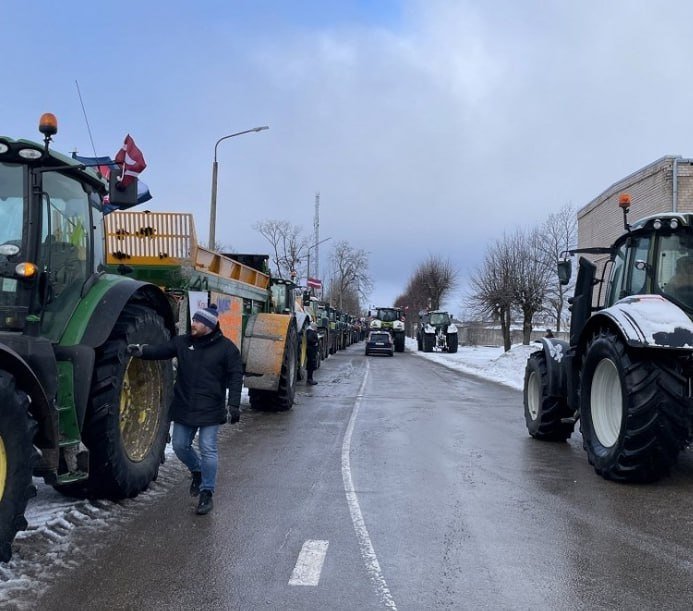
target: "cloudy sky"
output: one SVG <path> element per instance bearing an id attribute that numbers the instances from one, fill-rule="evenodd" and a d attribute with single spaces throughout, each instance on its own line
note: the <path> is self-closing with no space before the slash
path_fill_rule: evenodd
<path id="1" fill-rule="evenodd" d="M 579 208 L 614 182 L 665 154 L 693 156 L 692 99 L 693 3 L 673 6 L 641 0 L 542 0 L 239 0 L 93 3 L 7 0 L 0 5 L 4 59 L 1 65 L 0 134 L 38 140 L 37 122 L 41 112 L 54 112 L 61 123 L 54 145 L 61 150 L 115 155 L 126 133 L 132 134 L 149 164 L 142 177 L 154 195 L 150 211 L 193 211 L 200 241 L 207 242 L 214 144 L 221 136 L 267 124 L 271 129 L 225 140 L 218 147 L 219 172 L 217 242 L 241 252 L 267 252 L 268 244 L 251 226 L 264 219 L 288 220 L 312 233 L 316 192 L 320 193 L 320 239 L 332 238 L 320 247 L 320 265 L 326 277 L 331 245 L 340 240 L 368 252 L 374 287 L 369 303 L 389 306 L 402 291 L 416 266 L 431 255 L 448 259 L 459 272 L 460 288 L 446 306 L 457 314 L 468 277 L 480 263 L 487 245 L 517 227 L 533 227 L 568 202 Z M 94 141 L 92 146 L 75 83 L 78 82 Z"/>

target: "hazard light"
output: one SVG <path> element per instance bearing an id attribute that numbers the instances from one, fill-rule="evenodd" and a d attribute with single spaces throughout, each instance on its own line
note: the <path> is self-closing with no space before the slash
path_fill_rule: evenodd
<path id="1" fill-rule="evenodd" d="M 625 193 L 619 196 L 619 207 L 623 209 L 628 210 L 631 204 L 631 197 L 629 194 Z"/>
<path id="2" fill-rule="evenodd" d="M 39 123 L 39 131 L 45 136 L 52 136 L 56 134 L 58 130 L 57 119 L 55 115 L 51 113 L 45 113 L 41 115 Z"/>

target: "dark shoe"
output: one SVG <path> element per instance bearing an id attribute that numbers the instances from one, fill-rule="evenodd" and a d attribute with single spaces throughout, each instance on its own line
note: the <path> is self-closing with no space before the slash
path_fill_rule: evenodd
<path id="1" fill-rule="evenodd" d="M 213 494 L 210 490 L 201 490 L 200 495 L 198 506 L 196 512 L 199 515 L 204 515 L 208 513 L 212 510 L 213 506 L 213 502 L 212 498 Z"/>
<path id="2" fill-rule="evenodd" d="M 306 383 L 309 385 L 317 385 L 318 383 L 318 382 L 312 379 L 308 379 Z"/>
<path id="3" fill-rule="evenodd" d="M 194 497 L 200 495 L 201 475 L 201 471 L 192 471 L 192 480 L 190 486 L 190 495 Z"/>

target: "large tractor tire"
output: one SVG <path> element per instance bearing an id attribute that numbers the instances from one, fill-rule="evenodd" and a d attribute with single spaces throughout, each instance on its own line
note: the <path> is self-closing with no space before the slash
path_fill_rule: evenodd
<path id="1" fill-rule="evenodd" d="M 405 351 L 405 336 L 404 332 L 399 332 L 394 334 L 394 351 L 401 353 Z"/>
<path id="2" fill-rule="evenodd" d="M 32 483 L 33 462 L 37 455 L 33 445 L 33 440 L 36 424 L 29 414 L 29 399 L 25 393 L 17 390 L 13 376 L 6 372 L 0 370 L 0 556 L 0 562 L 8 562 L 13 554 L 11 545 L 17 531 L 26 529 L 27 524 L 24 514 L 28 500 L 35 495 L 36 490 Z"/>
<path id="3" fill-rule="evenodd" d="M 686 379 L 681 373 L 675 360 L 661 353 L 630 350 L 622 339 L 611 329 L 600 329 L 590 340 L 583 360 L 580 378 L 580 417 L 583 446 L 595 471 L 605 479 L 630 482 L 653 482 L 667 475 L 688 440 L 688 432 L 685 415 Z"/>
<path id="4" fill-rule="evenodd" d="M 422 333 L 417 333 L 417 349 L 418 351 L 422 351 L 423 349 L 423 344 L 422 337 L 423 333 L 421 332 Z"/>
<path id="5" fill-rule="evenodd" d="M 446 338 L 447 344 L 447 348 L 449 353 L 456 353 L 458 350 L 458 333 L 449 333 Z"/>
<path id="6" fill-rule="evenodd" d="M 297 358 L 297 333 L 293 322 L 289 327 L 286 337 L 278 389 L 273 391 L 254 389 L 249 389 L 249 399 L 252 408 L 263 411 L 288 411 L 293 405 L 294 401 L 298 367 Z"/>
<path id="7" fill-rule="evenodd" d="M 524 410 L 526 426 L 530 435 L 536 439 L 550 441 L 566 441 L 572 434 L 574 427 L 573 422 L 561 422 L 565 418 L 569 418 L 571 414 L 564 397 L 548 396 L 548 380 L 546 354 L 542 351 L 536 351 L 529 356 L 526 366 L 524 384 Z"/>
<path id="8" fill-rule="evenodd" d="M 145 489 L 157 477 L 159 467 L 164 459 L 169 428 L 168 409 L 170 403 L 173 378 L 171 362 L 129 358 L 125 352 L 128 343 L 155 344 L 166 342 L 170 336 L 161 317 L 149 307 L 128 304 L 121 314 L 107 342 L 97 350 L 89 405 L 82 439 L 90 450 L 90 472 L 87 484 L 90 494 L 115 499 L 133 497 Z"/>
<path id="9" fill-rule="evenodd" d="M 427 353 L 433 352 L 435 344 L 435 335 L 428 333 L 429 334 L 424 333 L 422 336 L 422 343 L 423 351 Z"/>

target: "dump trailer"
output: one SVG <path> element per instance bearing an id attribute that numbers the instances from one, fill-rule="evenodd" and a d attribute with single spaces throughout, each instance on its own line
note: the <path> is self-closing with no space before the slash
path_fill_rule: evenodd
<path id="1" fill-rule="evenodd" d="M 296 309 L 297 285 L 287 279 L 272 279 L 268 271 L 269 255 L 221 253 L 205 248 L 197 242 L 193 216 L 188 213 L 166 213 L 119 211 L 105 216 L 107 248 L 107 269 L 116 273 L 119 269 L 130 277 L 156 284 L 169 295 L 199 296 L 200 304 L 216 303 L 221 331 L 240 348 L 244 371 L 244 384 L 249 390 L 249 397 L 252 408 L 267 410 L 287 410 L 293 406 L 296 380 L 303 377 L 307 358 L 305 332 L 308 322 L 306 313 Z M 189 316 L 195 308 L 186 308 Z"/>
<path id="2" fill-rule="evenodd" d="M 456 353 L 458 349 L 458 331 L 456 326 L 453 322 L 452 317 L 447 311 L 437 310 L 419 312 L 420 322 L 417 331 L 417 347 L 419 351 L 432 352 L 435 350 L 452 353 Z"/>
<path id="3" fill-rule="evenodd" d="M 404 352 L 405 344 L 405 332 L 403 316 L 401 308 L 393 307 L 378 307 L 372 309 L 370 313 L 371 319 L 369 325 L 369 330 L 386 330 L 390 332 L 393 338 L 395 352 Z"/>
<path id="4" fill-rule="evenodd" d="M 38 476 L 61 492 L 113 499 L 134 497 L 153 481 L 164 458 L 169 429 L 168 411 L 173 383 L 172 362 L 128 358 L 125 347 L 130 343 L 158 343 L 188 329 L 190 294 L 217 302 L 247 340 L 242 345 L 252 403 L 287 410 L 293 401 L 298 335 L 294 316 L 272 312 L 273 296 L 282 292 L 268 285 L 268 277 L 247 266 L 237 265 L 211 252 L 200 252 L 195 241 L 188 240 L 189 251 L 177 251 L 177 237 L 190 231 L 185 215 L 172 216 L 166 229 L 136 214 L 128 225 L 119 218 L 114 232 L 105 237 L 104 200 L 108 195 L 110 208 L 132 206 L 137 202 L 137 183 L 121 190 L 114 170 L 109 181 L 77 160 L 54 151 L 50 143 L 57 132 L 56 116 L 46 113 L 39 122 L 43 142 L 0 137 L 0 435 L 0 561 L 10 560 L 15 533 L 26 527 L 25 511 L 28 499 L 35 493 L 31 475 Z"/>
<path id="5" fill-rule="evenodd" d="M 580 256 L 574 296 L 569 300 L 571 313 L 569 341 L 542 337 L 540 349 L 529 356 L 525 371 L 524 394 L 525 422 L 530 435 L 539 440 L 564 441 L 570 437 L 578 420 L 588 461 L 604 479 L 628 482 L 652 482 L 668 474 L 682 451 L 691 442 L 693 427 L 693 322 L 693 266 L 687 266 L 693 259 L 693 213 L 669 213 L 647 216 L 629 225 L 627 216 L 631 199 L 625 194 L 620 199 L 625 231 L 611 246 L 577 249 L 568 253 L 609 257 L 598 279 L 596 264 L 585 256 Z M 559 264 L 559 279 L 564 284 L 569 283 L 572 262 L 567 256 Z"/>

